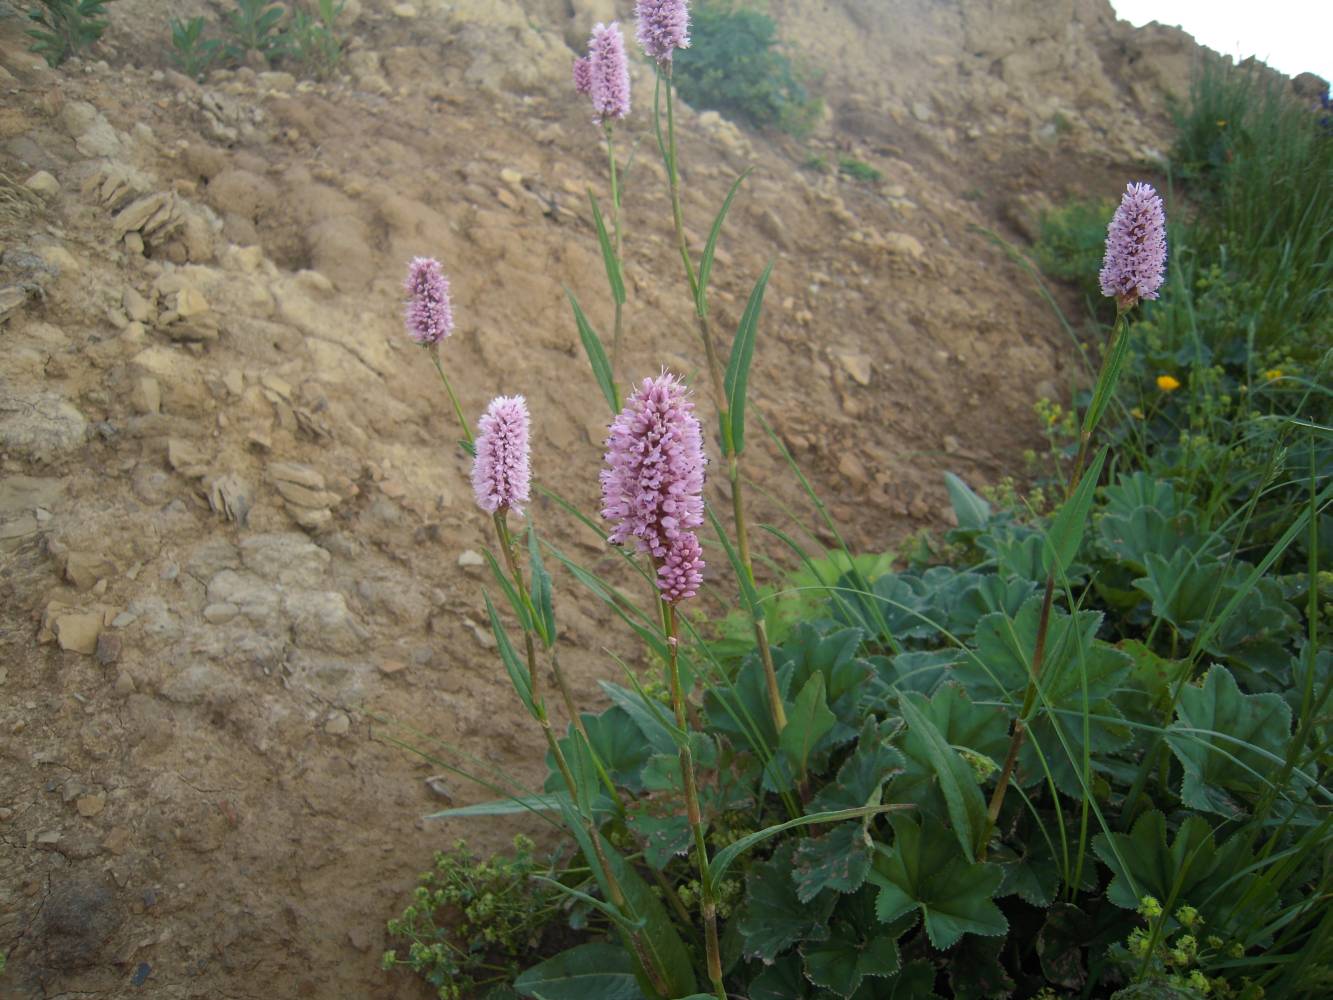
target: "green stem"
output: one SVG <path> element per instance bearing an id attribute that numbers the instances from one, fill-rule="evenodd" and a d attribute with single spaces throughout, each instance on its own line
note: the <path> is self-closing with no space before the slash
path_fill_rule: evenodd
<path id="1" fill-rule="evenodd" d="M 611 207 L 615 262 L 621 276 L 622 287 L 624 280 L 622 248 L 621 205 L 617 164 L 615 154 L 612 123 L 607 122 L 604 126 L 607 143 L 611 197 Z M 614 305 L 614 325 L 611 370 L 613 384 L 619 366 L 623 329 L 623 304 L 619 296 L 613 295 Z"/>
<path id="2" fill-rule="evenodd" d="M 685 234 L 678 168 L 671 63 L 663 72 L 659 66 L 659 84 L 665 78 L 667 121 L 666 159 L 674 224 L 679 252 L 684 266 L 695 309 L 697 327 L 703 344 L 720 424 L 725 429 L 730 428 L 730 411 L 720 361 L 715 347 L 708 315 L 698 299 L 698 281 Z M 739 558 L 752 586 L 754 577 L 747 523 L 744 513 L 743 490 L 739 455 L 734 449 L 729 430 L 724 430 L 721 445 L 727 459 Z M 768 691 L 770 712 L 778 734 L 784 730 L 787 722 L 768 637 L 762 618 L 752 622 Z"/>
<path id="3" fill-rule="evenodd" d="M 465 441 L 470 450 L 474 449 L 475 443 L 472 432 L 465 417 L 459 400 L 441 363 L 437 344 L 431 351 L 431 357 L 443 383 L 452 405 Z"/>
<path id="4" fill-rule="evenodd" d="M 1015 720 L 1007 755 L 989 804 L 988 815 L 992 828 L 996 825 L 1026 734 L 1026 719 L 1035 706 L 1038 694 L 1038 680 L 1042 669 L 1056 582 L 1057 565 L 1053 559 L 1046 579 L 1026 690 L 1021 708 Z M 1125 327 L 1126 310 L 1120 309 L 1117 315 L 1094 389 L 1092 407 L 1081 431 L 1079 447 L 1071 477 L 1067 495 L 1072 496 L 1078 486 L 1086 466 L 1090 444 L 1107 402 L 1114 392 L 1121 367 L 1112 363 L 1120 338 L 1129 336 Z"/>
<path id="5" fill-rule="evenodd" d="M 696 860 L 701 886 L 701 909 L 705 925 L 705 939 L 708 974 L 718 1000 L 727 1000 L 722 978 L 716 900 L 710 877 L 708 852 L 697 791 L 684 697 L 679 675 L 676 612 L 673 604 L 663 601 L 663 615 L 667 625 L 666 638 L 668 646 L 672 702 L 677 725 L 684 737 L 678 754 L 686 800 L 687 817 L 693 834 Z"/>
<path id="6" fill-rule="evenodd" d="M 524 627 L 524 636 L 532 699 L 536 709 L 536 716 L 572 801 L 578 802 L 578 786 L 553 730 L 549 716 L 538 696 L 539 673 L 537 667 L 536 648 L 531 628 Z M 627 900 L 601 845 L 600 831 L 590 815 L 586 820 L 589 838 L 597 861 L 604 875 L 611 904 L 631 916 Z M 515 583 L 529 614 L 533 613 L 510 532 L 507 525 L 507 508 L 494 512 L 493 519 L 500 545 Z M 667 977 L 657 966 L 652 950 L 643 938 L 643 931 L 639 930 L 629 935 L 632 948 L 652 986 L 665 998 L 671 993 Z M 593 758 L 601 776 L 616 795 L 615 790 L 594 753 Z M 576 727 L 586 743 L 587 737 L 577 713 L 571 713 Z"/>

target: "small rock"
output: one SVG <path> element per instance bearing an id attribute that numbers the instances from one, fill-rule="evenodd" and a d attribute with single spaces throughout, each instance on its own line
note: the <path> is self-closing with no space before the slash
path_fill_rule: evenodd
<path id="1" fill-rule="evenodd" d="M 870 357 L 864 354 L 847 352 L 836 352 L 832 355 L 854 381 L 863 386 L 867 386 L 871 383 L 872 369 Z"/>
<path id="2" fill-rule="evenodd" d="M 211 308 L 207 300 L 200 291 L 187 285 L 176 293 L 174 301 L 174 311 L 181 319 L 187 319 L 207 313 Z"/>
<path id="3" fill-rule="evenodd" d="M 310 466 L 297 463 L 275 461 L 268 464 L 268 474 L 272 480 L 293 483 L 311 490 L 325 490 L 326 483 L 324 477 Z"/>
<path id="4" fill-rule="evenodd" d="M 325 490 L 313 490 L 300 485 L 278 479 L 275 484 L 282 497 L 291 504 L 316 510 L 335 506 L 339 503 L 341 498 L 336 494 Z"/>
<path id="5" fill-rule="evenodd" d="M 192 478 L 200 477 L 206 473 L 207 455 L 191 442 L 178 438 L 169 438 L 168 443 L 168 461 L 172 468 L 179 472 Z"/>
<path id="6" fill-rule="evenodd" d="M 24 182 L 24 187 L 41 197 L 48 200 L 60 193 L 60 186 L 56 178 L 46 171 L 42 170 L 36 172 Z"/>
<path id="7" fill-rule="evenodd" d="M 135 622 L 138 618 L 138 614 L 128 611 L 117 613 L 111 622 L 111 626 L 118 629 L 127 627 Z"/>
<path id="8" fill-rule="evenodd" d="M 63 650 L 79 653 L 83 655 L 93 655 L 96 651 L 98 639 L 103 626 L 103 615 L 96 613 L 68 613 L 60 616 L 55 620 L 54 631 L 60 646 Z"/>
<path id="9" fill-rule="evenodd" d="M 311 531 L 318 531 L 327 526 L 332 521 L 332 513 L 327 509 L 313 509 L 288 503 L 284 507 L 301 528 Z"/>
<path id="10" fill-rule="evenodd" d="M 883 240 L 883 245 L 887 252 L 896 256 L 918 260 L 924 256 L 925 250 L 919 240 L 909 234 L 900 232 L 891 232 L 884 235 Z"/>
<path id="11" fill-rule="evenodd" d="M 386 675 L 392 675 L 400 672 L 408 667 L 404 662 L 395 660 L 384 660 L 379 665 L 379 670 Z"/>
<path id="12" fill-rule="evenodd" d="M 126 286 L 122 296 L 122 305 L 129 319 L 136 322 L 145 323 L 149 321 L 151 314 L 151 307 L 149 301 L 133 287 Z"/>
<path id="13" fill-rule="evenodd" d="M 435 775 L 425 779 L 425 783 L 429 791 L 436 797 L 448 803 L 452 803 L 453 798 L 444 775 Z"/>
<path id="14" fill-rule="evenodd" d="M 80 815 L 85 818 L 93 818 L 102 812 L 106 804 L 107 797 L 105 791 L 93 794 L 81 796 L 76 800 L 76 807 Z"/>
<path id="15" fill-rule="evenodd" d="M 136 380 L 134 387 L 131 392 L 130 401 L 136 412 L 146 415 L 159 413 L 161 404 L 161 389 L 157 380 L 149 376 L 142 376 Z"/>
<path id="16" fill-rule="evenodd" d="M 0 807 L 0 822 L 7 822 L 11 820 L 15 814 L 15 809 L 8 807 Z"/>
<path id="17" fill-rule="evenodd" d="M 485 559 L 478 553 L 474 550 L 467 549 L 463 551 L 459 556 L 457 560 L 457 565 L 464 568 L 470 568 L 485 566 Z"/>
<path id="18" fill-rule="evenodd" d="M 223 375 L 223 384 L 230 394 L 234 396 L 241 396 L 244 392 L 244 373 L 239 369 L 233 368 L 227 370 Z"/>
<path id="19" fill-rule="evenodd" d="M 202 613 L 205 620 L 212 624 L 224 624 L 235 618 L 240 610 L 237 605 L 227 602 L 222 602 L 207 605 Z"/>
<path id="20" fill-rule="evenodd" d="M 418 13 L 417 9 L 412 3 L 398 3 L 391 8 L 393 15 L 401 19 L 408 20 L 418 18 Z"/>
<path id="21" fill-rule="evenodd" d="M 517 170 L 510 168 L 505 168 L 500 171 L 500 180 L 505 184 L 514 188 L 521 188 L 523 184 L 523 175 Z"/>
<path id="22" fill-rule="evenodd" d="M 129 673 L 122 671 L 118 675 L 113 688 L 114 693 L 117 697 L 126 698 L 135 691 L 135 684 L 132 677 Z"/>
<path id="23" fill-rule="evenodd" d="M 348 715 L 342 712 L 335 712 L 328 719 L 324 727 L 325 732 L 330 735 L 339 736 L 347 734 L 350 730 L 351 725 L 351 721 Z"/>
<path id="24" fill-rule="evenodd" d="M 959 450 L 960 444 L 956 436 L 949 434 L 943 436 L 942 443 L 943 449 L 946 454 L 956 454 Z"/>
<path id="25" fill-rule="evenodd" d="M 116 663 L 121 656 L 123 641 L 121 637 L 109 632 L 101 632 L 98 637 L 95 649 L 95 657 L 99 665 L 105 667 Z"/>
<path id="26" fill-rule="evenodd" d="M 100 554 L 84 552 L 70 552 L 66 559 L 64 573 L 66 580 L 79 590 L 89 590 L 101 579 L 113 575 L 117 569 L 113 563 Z"/>

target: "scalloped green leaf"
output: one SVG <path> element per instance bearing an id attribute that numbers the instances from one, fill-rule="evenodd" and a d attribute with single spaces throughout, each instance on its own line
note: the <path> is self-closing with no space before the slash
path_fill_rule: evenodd
<path id="1" fill-rule="evenodd" d="M 1000 954 L 1006 942 L 1004 938 L 969 935 L 964 937 L 950 951 L 948 957 L 948 978 L 954 1000 L 1006 1000 L 1013 995 L 1015 983 L 1009 976 L 1000 960 Z"/>
<path id="2" fill-rule="evenodd" d="M 676 857 L 687 853 L 691 843 L 692 835 L 683 800 L 673 797 L 654 797 L 637 800 L 628 804 L 625 811 L 625 821 L 630 829 L 641 841 L 645 861 L 653 868 L 660 871 Z"/>
<path id="3" fill-rule="evenodd" d="M 1182 768 L 1181 800 L 1189 807 L 1235 819 L 1247 816 L 1247 806 L 1266 792 L 1271 774 L 1284 755 L 1290 738 L 1292 714 L 1289 705 L 1274 693 L 1243 695 L 1230 671 L 1216 665 L 1208 671 L 1201 686 L 1188 685 L 1180 691 L 1175 720 L 1166 729 L 1166 739 Z"/>
<path id="4" fill-rule="evenodd" d="M 997 866 L 967 861 L 957 843 L 937 821 L 926 815 L 920 825 L 906 815 L 896 814 L 890 818 L 896 839 L 891 849 L 877 844 L 877 855 L 868 879 L 880 889 L 875 908 L 880 921 L 890 922 L 916 909 L 920 909 L 931 944 L 938 949 L 950 948 L 966 933 L 988 936 L 1005 935 L 1009 923 L 992 899 L 1003 877 Z"/>
<path id="5" fill-rule="evenodd" d="M 1105 769 L 1100 757 L 1124 747 L 1130 735 L 1110 697 L 1124 684 L 1131 667 L 1131 657 L 1094 637 L 1103 617 L 1097 612 L 1081 611 L 1072 617 L 1058 608 L 1051 611 L 1045 653 L 1039 677 L 1039 696 L 1028 724 L 1028 737 L 1019 756 L 1018 778 L 1026 786 L 1042 779 L 1048 766 L 1058 789 L 1075 798 L 1085 793 L 1080 778 L 1085 750 L 1089 753 L 1092 771 Z M 953 671 L 974 701 L 1021 705 L 1027 688 L 1042 599 L 1034 597 L 1012 618 L 1000 613 L 984 617 L 978 626 L 976 636 L 978 659 L 968 659 Z M 1085 742 L 1084 714 L 1088 714 Z"/>
<path id="6" fill-rule="evenodd" d="M 885 927 L 876 919 L 872 893 L 859 893 L 843 901 L 834 912 L 828 936 L 820 941 L 803 943 L 800 950 L 803 957 L 806 977 L 816 985 L 822 987 L 843 998 L 852 997 L 867 978 L 883 979 L 894 975 L 901 969 L 897 938 L 903 931 L 897 927 Z"/>
<path id="7" fill-rule="evenodd" d="M 798 844 L 793 859 L 792 878 L 796 886 L 798 898 L 804 903 L 814 898 L 826 888 L 842 894 L 856 892 L 864 882 L 871 863 L 871 852 L 861 823 L 844 823 L 822 837 L 802 839 Z"/>
<path id="8" fill-rule="evenodd" d="M 842 763 L 834 780 L 826 782 L 807 807 L 810 812 L 827 811 L 877 804 L 881 801 L 882 789 L 885 782 L 901 772 L 905 766 L 904 756 L 889 742 L 900 726 L 896 721 L 880 723 L 871 718 L 866 721 L 854 750 Z"/>
<path id="9" fill-rule="evenodd" d="M 752 865 L 746 880 L 746 905 L 739 919 L 739 929 L 744 941 L 744 953 L 749 957 L 772 963 L 781 952 L 800 941 L 821 941 L 829 936 L 828 919 L 838 899 L 837 893 L 825 892 L 808 902 L 801 902 L 791 876 L 796 844 L 789 842 L 779 846 L 769 861 Z"/>

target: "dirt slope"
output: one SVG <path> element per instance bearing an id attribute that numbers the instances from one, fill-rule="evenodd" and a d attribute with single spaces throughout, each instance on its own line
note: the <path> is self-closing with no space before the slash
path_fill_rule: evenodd
<path id="1" fill-rule="evenodd" d="M 566 84 L 571 41 L 625 3 L 488 0 L 348 3 L 355 38 L 343 79 L 315 86 L 279 73 L 218 73 L 200 86 L 168 70 L 162 3 L 120 0 L 98 58 L 49 71 L 26 52 L 21 21 L 0 4 L 0 758 L 0 950 L 10 954 L 2 996 L 380 997 L 413 995 L 408 980 L 378 971 L 383 928 L 435 848 L 463 834 L 492 847 L 512 831 L 421 821 L 445 802 L 423 780 L 437 771 L 387 742 L 378 717 L 394 719 L 532 781 L 541 753 L 488 649 L 477 606 L 486 523 L 472 505 L 450 420 L 429 361 L 400 333 L 400 279 L 411 255 L 438 256 L 452 277 L 458 330 L 444 354 L 470 414 L 497 393 L 525 393 L 534 415 L 536 476 L 591 511 L 606 415 L 584 362 L 562 289 L 575 289 L 603 329 L 609 318 L 585 189 L 604 190 L 600 137 Z M 976 225 L 1020 238 L 1045 199 L 1116 191 L 1165 142 L 1163 90 L 1182 86 L 1194 49 L 1181 35 L 1116 26 L 1106 2 L 1023 3 L 906 3 L 893 21 L 862 1 L 773 3 L 788 37 L 825 72 L 830 113 L 810 144 L 742 132 L 710 113 L 682 115 L 687 222 L 698 236 L 738 172 L 754 166 L 719 251 L 714 310 L 723 335 L 734 328 L 755 275 L 776 260 L 753 383 L 755 399 L 859 544 L 879 547 L 944 518 L 943 469 L 990 482 L 1033 443 L 1032 400 L 1065 393 L 1076 373 L 1063 332 Z M 670 367 L 693 376 L 703 363 L 673 254 L 663 175 L 652 154 L 643 70 L 621 142 L 638 146 L 628 180 L 626 378 Z M 616 669 L 602 651 L 613 624 L 565 578 L 558 604 L 568 667 L 588 704 Z M 758 440 L 748 459 L 758 517 L 782 521 L 777 501 L 800 502 L 773 450 Z M 538 502 L 533 513 L 578 559 L 608 570 L 601 540 Z M 855 155 L 885 173 L 877 186 L 802 168 L 809 156 Z M 455 805 L 487 796 L 450 778 Z M 202 1 L 168 4 L 178 17 L 213 10 Z"/>

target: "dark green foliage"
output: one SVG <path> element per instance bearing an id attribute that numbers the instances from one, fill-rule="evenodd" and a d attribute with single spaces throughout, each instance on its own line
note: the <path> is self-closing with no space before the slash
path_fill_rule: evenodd
<path id="1" fill-rule="evenodd" d="M 267 65 L 288 51 L 288 43 L 279 29 L 286 12 L 283 5 L 269 0 L 234 0 L 235 8 L 224 15 L 223 28 L 229 39 L 225 50 L 227 58 L 235 63 L 244 62 L 249 52 L 257 53 Z"/>
<path id="2" fill-rule="evenodd" d="M 285 51 L 301 70 L 303 75 L 315 79 L 326 79 L 339 66 L 342 54 L 342 41 L 334 24 L 344 8 L 343 0 L 315 0 L 312 12 L 302 7 L 294 7 L 285 30 Z"/>
<path id="3" fill-rule="evenodd" d="M 691 46 L 674 54 L 674 79 L 681 95 L 693 108 L 713 110 L 756 127 L 777 129 L 799 135 L 808 131 L 821 112 L 822 103 L 809 95 L 806 84 L 782 48 L 773 19 L 764 11 L 725 0 L 704 0 L 691 9 Z"/>
<path id="4" fill-rule="evenodd" d="M 204 17 L 194 17 L 188 23 L 173 19 L 170 24 L 172 34 L 173 58 L 184 74 L 192 78 L 201 78 L 222 54 L 222 43 L 220 39 L 205 37 L 206 23 Z"/>
<path id="5" fill-rule="evenodd" d="M 28 17 L 36 26 L 24 32 L 35 41 L 29 50 L 42 56 L 49 66 L 53 68 L 98 41 L 107 27 L 104 7 L 112 0 L 37 0 L 39 6 L 29 8 Z"/>
<path id="6" fill-rule="evenodd" d="M 838 165 L 839 173 L 858 181 L 869 183 L 877 183 L 883 179 L 883 173 L 873 166 L 853 157 L 845 156 L 839 158 Z"/>

